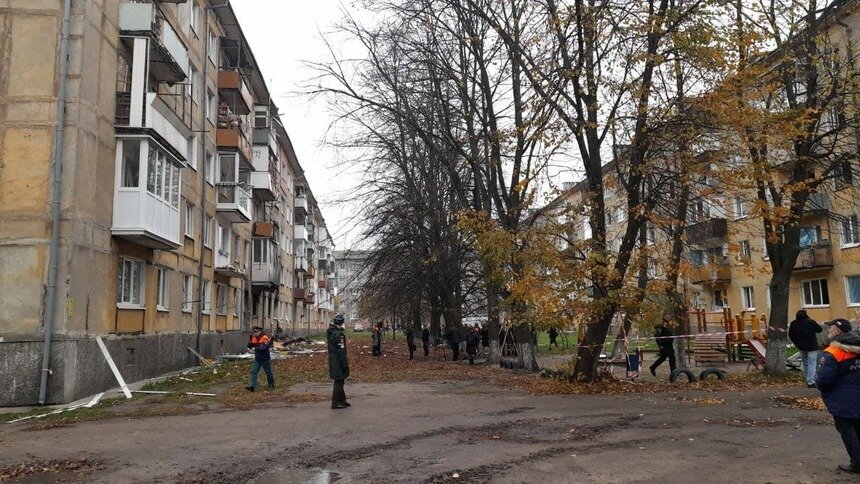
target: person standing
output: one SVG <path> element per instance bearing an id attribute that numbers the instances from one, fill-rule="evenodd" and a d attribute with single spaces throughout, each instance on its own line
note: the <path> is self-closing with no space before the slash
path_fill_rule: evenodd
<path id="1" fill-rule="evenodd" d="M 381 322 L 377 322 L 372 329 L 372 356 L 378 357 L 382 355 L 382 350 L 383 328 Z"/>
<path id="2" fill-rule="evenodd" d="M 446 338 L 448 343 L 452 350 L 452 361 L 459 361 L 460 339 L 458 328 L 450 327 L 446 333 Z"/>
<path id="3" fill-rule="evenodd" d="M 407 324 L 405 332 L 406 334 L 407 344 L 410 356 L 410 360 L 414 360 L 414 353 L 416 349 L 414 334 L 414 328 L 411 324 Z"/>
<path id="4" fill-rule="evenodd" d="M 329 371 L 330 377 L 333 381 L 333 387 L 331 409 L 342 409 L 352 406 L 347 402 L 344 387 L 345 379 L 350 376 L 345 336 L 343 328 L 344 320 L 344 315 L 336 315 L 327 331 L 327 342 Z"/>
<path id="5" fill-rule="evenodd" d="M 659 350 L 659 357 L 650 367 L 651 376 L 656 376 L 656 368 L 662 364 L 667 358 L 669 361 L 670 371 L 674 371 L 676 368 L 675 354 L 673 345 L 674 335 L 668 328 L 665 323 L 665 317 L 664 319 L 664 323 L 658 324 L 655 330 L 655 337 Z"/>
<path id="6" fill-rule="evenodd" d="M 554 344 L 558 349 L 557 336 L 558 338 L 558 331 L 555 327 L 551 327 L 548 332 L 549 337 L 550 341 L 549 345 L 551 348 Z"/>
<path id="7" fill-rule="evenodd" d="M 466 345 L 466 349 L 468 356 L 470 365 L 474 365 L 474 359 L 480 344 L 480 330 L 477 325 L 468 333 Z"/>
<path id="8" fill-rule="evenodd" d="M 422 342 L 425 358 L 429 357 L 430 343 L 430 331 L 425 325 L 422 330 L 421 339 L 422 337 Z"/>
<path id="9" fill-rule="evenodd" d="M 850 465 L 839 464 L 838 469 L 851 473 L 860 474 L 860 358 L 860 334 L 853 332 L 850 322 L 842 318 L 827 322 L 829 344 L 824 351 L 822 362 L 815 379 L 815 383 L 821 394 L 827 409 L 832 415 L 835 426 L 841 437 L 850 459 Z"/>
<path id="10" fill-rule="evenodd" d="M 818 346 L 817 333 L 822 333 L 822 327 L 815 321 L 809 317 L 806 311 L 801 309 L 796 314 L 796 319 L 790 323 L 788 335 L 791 341 L 800 353 L 804 369 L 807 387 L 812 388 L 815 386 L 815 378 L 816 368 L 818 361 Z"/>
<path id="11" fill-rule="evenodd" d="M 265 371 L 269 390 L 274 388 L 275 382 L 271 366 L 271 362 L 270 349 L 272 345 L 272 341 L 270 337 L 263 332 L 261 327 L 255 325 L 252 329 L 252 334 L 249 342 L 247 346 L 249 350 L 253 349 L 254 353 L 254 360 L 252 367 L 249 384 L 245 388 L 252 393 L 256 388 L 258 379 L 258 375 L 261 368 Z"/>

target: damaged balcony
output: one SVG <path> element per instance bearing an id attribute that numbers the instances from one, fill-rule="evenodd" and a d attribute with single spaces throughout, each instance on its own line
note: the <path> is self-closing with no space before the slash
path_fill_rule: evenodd
<path id="1" fill-rule="evenodd" d="M 180 82 L 186 79 L 189 65 L 189 59 L 188 52 L 176 32 L 153 1 L 139 0 L 132 2 L 124 2 L 120 4 L 119 13 L 120 38 L 147 40 L 148 46 L 145 57 L 149 62 L 149 72 L 157 80 L 170 83 Z"/>
<path id="2" fill-rule="evenodd" d="M 828 240 L 819 240 L 815 245 L 801 249 L 798 255 L 794 269 L 794 272 L 808 271 L 822 269 L 831 269 L 833 265 L 832 247 Z"/>

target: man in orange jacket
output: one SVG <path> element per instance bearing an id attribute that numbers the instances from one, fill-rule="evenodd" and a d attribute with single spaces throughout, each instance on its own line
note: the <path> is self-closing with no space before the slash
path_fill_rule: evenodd
<path id="1" fill-rule="evenodd" d="M 270 337 L 262 332 L 262 328 L 256 325 L 252 329 L 252 334 L 247 348 L 254 350 L 255 357 L 252 367 L 249 385 L 245 387 L 249 391 L 253 391 L 256 389 L 259 371 L 262 367 L 266 373 L 268 388 L 273 389 L 275 384 L 271 364 L 270 350 L 272 346 L 272 341 Z"/>

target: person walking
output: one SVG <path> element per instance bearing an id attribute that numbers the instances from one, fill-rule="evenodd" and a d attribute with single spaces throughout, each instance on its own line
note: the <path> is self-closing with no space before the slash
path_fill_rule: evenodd
<path id="1" fill-rule="evenodd" d="M 430 343 L 430 330 L 425 326 L 424 326 L 421 334 L 422 342 L 425 358 L 429 357 Z"/>
<path id="2" fill-rule="evenodd" d="M 674 335 L 670 329 L 666 326 L 666 320 L 664 317 L 664 323 L 658 324 L 655 330 L 655 337 L 659 350 L 659 357 L 650 367 L 651 376 L 656 376 L 656 368 L 659 367 L 667 358 L 669 361 L 670 371 L 674 371 L 676 368 L 675 354 L 673 345 L 674 339 Z"/>
<path id="3" fill-rule="evenodd" d="M 557 349 L 559 347 L 557 341 L 558 334 L 558 330 L 555 327 L 551 327 L 548 332 L 549 338 L 550 340 L 549 347 L 552 347 L 554 344 Z"/>
<path id="4" fill-rule="evenodd" d="M 344 320 L 344 315 L 336 315 L 327 331 L 327 341 L 329 372 L 330 377 L 333 381 L 333 387 L 331 409 L 342 409 L 352 406 L 347 402 L 344 387 L 345 379 L 350 376 L 345 336 L 343 328 Z"/>
<path id="5" fill-rule="evenodd" d="M 383 329 L 381 322 L 377 322 L 372 329 L 372 356 L 378 357 L 382 356 L 382 351 Z"/>
<path id="6" fill-rule="evenodd" d="M 806 311 L 801 309 L 796 314 L 796 319 L 790 323 L 788 335 L 791 341 L 800 353 L 804 369 L 807 387 L 812 388 L 815 386 L 815 376 L 818 359 L 818 351 L 819 347 L 817 337 L 817 333 L 822 333 L 822 327 L 815 321 L 809 317 Z"/>
<path id="7" fill-rule="evenodd" d="M 850 322 L 842 318 L 827 322 L 829 345 L 825 348 L 821 366 L 818 370 L 815 381 L 827 409 L 832 415 L 835 426 L 840 435 L 850 459 L 850 464 L 838 464 L 838 469 L 849 473 L 860 474 L 860 358 L 860 334 L 853 332 Z"/>
<path id="8" fill-rule="evenodd" d="M 459 361 L 460 339 L 459 332 L 457 328 L 451 327 L 446 333 L 446 338 L 448 343 L 452 350 L 452 361 Z"/>
<path id="9" fill-rule="evenodd" d="M 405 331 L 406 335 L 407 344 L 410 356 L 409 359 L 412 360 L 414 359 L 414 353 L 416 349 L 415 339 L 414 334 L 414 328 L 412 324 L 407 324 Z"/>
<path id="10" fill-rule="evenodd" d="M 477 353 L 478 348 L 480 344 L 480 329 L 476 324 L 468 334 L 467 339 L 466 345 L 466 349 L 468 356 L 470 365 L 474 365 L 474 359 Z"/>
<path id="11" fill-rule="evenodd" d="M 255 325 L 252 329 L 252 334 L 249 342 L 247 346 L 249 350 L 253 349 L 254 353 L 254 360 L 252 366 L 249 384 L 245 388 L 249 391 L 253 392 L 256 388 L 258 379 L 258 375 L 261 368 L 265 371 L 269 389 L 274 389 L 275 383 L 274 376 L 271 367 L 271 362 L 270 349 L 272 346 L 272 341 L 270 337 L 263 332 L 261 327 Z"/>

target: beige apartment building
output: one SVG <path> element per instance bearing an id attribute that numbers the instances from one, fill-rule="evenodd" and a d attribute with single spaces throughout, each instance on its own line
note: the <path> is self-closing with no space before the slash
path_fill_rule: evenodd
<path id="1" fill-rule="evenodd" d="M 299 212 L 320 214 L 315 202 L 301 195 L 310 192 L 291 143 L 251 49 L 228 2 L 196 0 L 73 1 L 65 2 L 6 2 L 0 5 L 0 22 L 10 35 L 0 35 L 0 383 L 5 389 L 0 405 L 67 402 L 116 385 L 93 338 L 101 335 L 126 381 L 133 381 L 197 364 L 188 347 L 208 356 L 243 350 L 251 324 L 288 327 L 300 306 L 316 329 L 331 318 L 331 310 L 316 307 L 313 294 L 320 286 L 296 284 L 304 252 L 295 252 L 307 218 Z M 326 230 L 321 214 L 316 216 L 316 230 Z M 58 230 L 53 229 L 54 205 L 57 209 Z M 319 262 L 315 257 L 307 267 L 314 270 Z M 309 287 L 298 302 L 299 287 Z"/>

